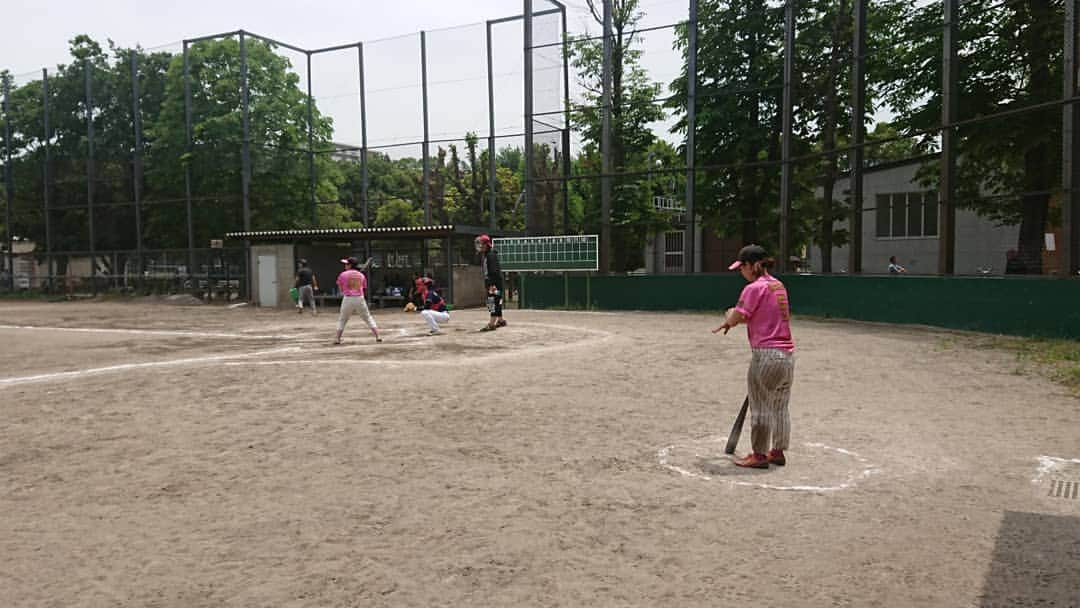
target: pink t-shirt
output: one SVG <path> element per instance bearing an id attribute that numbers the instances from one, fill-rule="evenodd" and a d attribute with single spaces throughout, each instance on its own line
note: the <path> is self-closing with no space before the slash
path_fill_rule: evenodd
<path id="1" fill-rule="evenodd" d="M 735 309 L 747 319 L 747 329 L 749 341 L 752 348 L 772 348 L 793 351 L 794 347 L 789 325 L 790 313 L 788 295 L 785 287 L 779 280 L 767 274 L 744 286 Z"/>
<path id="2" fill-rule="evenodd" d="M 366 290 L 367 280 L 363 273 L 354 269 L 349 269 L 339 274 L 336 282 L 344 296 L 363 296 Z"/>

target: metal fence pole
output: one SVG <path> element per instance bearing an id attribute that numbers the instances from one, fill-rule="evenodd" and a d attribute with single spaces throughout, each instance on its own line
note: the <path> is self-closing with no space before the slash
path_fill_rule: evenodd
<path id="1" fill-rule="evenodd" d="M 601 151 L 601 229 L 599 249 L 599 274 L 608 274 L 610 267 L 611 237 L 611 179 L 612 167 L 611 148 L 612 144 L 611 103 L 613 35 L 612 20 L 612 0 L 603 0 L 603 40 L 601 112 L 602 116 Z"/>
<path id="2" fill-rule="evenodd" d="M 134 49 L 131 53 L 131 65 L 134 137 L 133 176 L 133 187 L 135 222 L 136 250 L 136 262 L 137 284 L 141 285 L 142 281 L 143 253 L 141 206 L 143 169 L 142 164 L 143 147 L 140 97 L 141 93 L 138 76 L 138 54 Z"/>
<path id="3" fill-rule="evenodd" d="M 787 0 L 785 8 L 784 72 L 783 83 L 782 134 L 782 159 L 779 255 L 779 268 L 781 272 L 786 272 L 790 265 L 790 220 L 792 197 L 793 168 L 791 159 L 792 149 L 793 98 L 794 72 L 795 31 L 797 0 Z"/>
<path id="4" fill-rule="evenodd" d="M 309 203 L 311 207 L 312 221 L 312 227 L 318 226 L 318 220 L 316 198 L 316 185 L 314 155 L 313 112 L 312 71 L 312 53 L 307 51 L 306 55 L 307 77 L 307 105 L 308 139 L 309 191 Z"/>
<path id="5" fill-rule="evenodd" d="M 191 86 L 189 42 L 184 40 L 183 47 L 184 81 L 185 101 L 186 158 L 184 162 L 185 172 L 185 200 L 187 227 L 188 262 L 190 266 L 193 262 L 194 239 L 193 218 L 191 164 L 194 158 L 193 139 L 192 98 Z M 140 267 L 143 260 L 140 259 Z"/>
<path id="6" fill-rule="evenodd" d="M 562 133 L 562 165 L 563 176 L 562 185 L 563 207 L 563 234 L 571 234 L 569 207 L 569 186 L 571 170 L 571 159 L 570 155 L 571 137 L 570 87 L 569 70 L 570 55 L 567 13 L 565 5 L 559 4 L 559 8 L 561 15 L 562 33 L 564 105 L 564 127 Z"/>
<path id="7" fill-rule="evenodd" d="M 939 194 L 941 219 L 939 230 L 939 249 L 938 269 L 940 275 L 953 275 L 955 270 L 955 202 L 956 180 L 956 134 L 953 127 L 957 114 L 957 101 L 958 69 L 957 44 L 958 34 L 956 24 L 959 14 L 957 0 L 943 0 L 944 16 L 942 72 L 942 129 L 940 190 Z"/>
<path id="8" fill-rule="evenodd" d="M 239 33 L 241 85 L 242 125 L 242 150 L 241 154 L 242 172 L 241 180 L 242 192 L 243 228 L 245 232 L 250 232 L 252 223 L 249 195 L 251 175 L 250 142 L 250 117 L 246 35 L 242 29 Z M 250 241 L 245 241 L 244 253 L 245 251 L 246 288 L 248 298 L 253 298 L 252 289 L 253 282 L 250 249 Z"/>
<path id="9" fill-rule="evenodd" d="M 5 201 L 5 241 L 7 248 L 7 256 L 8 288 L 13 290 L 15 286 L 14 282 L 12 217 L 13 191 L 14 187 L 13 182 L 11 140 L 10 109 L 10 81 L 4 74 L 3 83 L 4 143 L 4 156 L 5 160 L 4 167 Z"/>
<path id="10" fill-rule="evenodd" d="M 361 121 L 361 191 L 362 221 L 364 228 L 370 228 L 369 217 L 369 183 L 368 160 L 367 119 L 365 85 L 365 77 L 363 43 L 357 45 L 358 57 Z M 370 239 L 365 239 L 365 258 L 370 258 Z"/>
<path id="11" fill-rule="evenodd" d="M 854 146 L 851 153 L 851 175 L 850 180 L 851 202 L 850 238 L 848 272 L 853 274 L 862 272 L 863 178 L 866 101 L 865 81 L 866 31 L 866 18 L 867 0 L 854 0 L 852 104 L 852 135 Z"/>
<path id="12" fill-rule="evenodd" d="M 1062 230 L 1062 271 L 1065 276 L 1075 276 L 1080 268 L 1080 105 L 1074 101 L 1063 106 L 1063 173 L 1062 177 L 1064 194 L 1062 206 L 1063 215 Z M 1080 42 L 1080 0 L 1066 0 L 1065 10 L 1064 47 L 1064 99 L 1070 99 L 1077 95 Z"/>
<path id="13" fill-rule="evenodd" d="M 487 21 L 486 26 L 487 79 L 489 108 L 488 169 L 489 199 L 489 229 L 492 231 L 496 230 L 497 224 L 496 206 L 497 196 L 496 148 L 495 132 L 496 134 L 494 95 L 493 68 L 492 37 L 492 21 Z"/>
<path id="14" fill-rule="evenodd" d="M 49 111 L 50 113 L 49 94 L 48 69 L 42 69 L 43 115 L 44 139 L 43 143 L 45 164 L 43 174 L 44 180 L 43 189 L 46 250 L 46 262 L 48 289 L 51 293 L 54 274 L 52 252 L 51 207 L 50 176 L 51 172 L 51 143 L 52 134 L 50 128 Z"/>
<path id="15" fill-rule="evenodd" d="M 532 0 L 523 0 L 524 64 L 523 68 L 524 74 L 524 162 L 525 166 L 524 181 L 525 233 L 531 235 L 530 217 L 533 210 L 533 166 L 534 160 L 533 141 L 534 137 L 533 120 L 533 25 Z"/>
<path id="16" fill-rule="evenodd" d="M 696 220 L 695 202 L 696 188 L 696 91 L 697 67 L 698 0 L 689 0 L 689 20 L 687 26 L 688 40 L 687 55 L 687 136 L 686 161 L 687 165 L 685 205 L 688 222 L 688 228 L 684 244 L 685 254 L 684 269 L 689 268 L 690 274 L 698 271 L 695 258 Z"/>
<path id="17" fill-rule="evenodd" d="M 92 71 L 89 59 L 84 59 L 85 101 L 85 108 L 87 144 L 86 173 L 88 232 L 92 293 L 97 294 L 96 272 L 97 266 L 94 223 L 94 136 L 93 113 L 92 80 Z"/>
<path id="18" fill-rule="evenodd" d="M 425 225 L 431 225 L 432 221 L 431 212 L 430 165 L 429 143 L 430 139 L 429 128 L 428 99 L 428 86 L 426 52 L 426 32 L 420 31 L 421 55 L 423 132 L 422 155 L 422 182 L 425 218 Z"/>

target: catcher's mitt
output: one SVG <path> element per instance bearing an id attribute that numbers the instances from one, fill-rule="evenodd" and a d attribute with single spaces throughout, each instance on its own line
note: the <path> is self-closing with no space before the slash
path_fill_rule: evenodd
<path id="1" fill-rule="evenodd" d="M 404 312 L 414 312 L 418 309 L 417 308 L 415 304 L 411 302 L 410 302 L 406 304 L 404 308 Z"/>

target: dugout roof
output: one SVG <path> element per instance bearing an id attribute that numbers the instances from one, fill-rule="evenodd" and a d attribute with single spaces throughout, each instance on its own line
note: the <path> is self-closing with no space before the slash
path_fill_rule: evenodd
<path id="1" fill-rule="evenodd" d="M 301 229 L 236 232 L 226 233 L 225 238 L 233 240 L 243 240 L 256 242 L 331 241 L 354 240 L 379 240 L 392 239 L 409 240 L 439 238 L 458 236 L 476 236 L 480 234 L 488 234 L 492 236 L 506 236 L 518 233 L 497 230 L 493 231 L 476 226 L 446 224 L 414 227 L 347 228 Z"/>

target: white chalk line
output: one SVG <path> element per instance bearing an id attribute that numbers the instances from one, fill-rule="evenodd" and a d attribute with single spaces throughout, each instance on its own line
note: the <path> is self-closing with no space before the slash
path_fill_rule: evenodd
<path id="1" fill-rule="evenodd" d="M 1046 475 L 1048 475 L 1060 469 L 1069 464 L 1080 464 L 1080 458 L 1074 458 L 1070 459 L 1058 457 L 1041 455 L 1035 458 L 1039 465 L 1036 473 L 1036 477 L 1032 479 L 1032 483 L 1041 483 Z"/>
<path id="2" fill-rule="evenodd" d="M 466 363 L 475 364 L 508 357 L 541 354 L 595 344 L 612 338 L 613 334 L 598 330 L 532 323 L 527 325 L 560 329 L 568 329 L 600 336 L 598 340 L 584 340 L 563 344 L 505 351 L 494 348 L 491 354 L 441 360 L 389 359 L 347 359 L 335 356 L 319 358 L 271 359 L 260 361 L 235 361 L 285 353 L 318 352 L 332 352 L 336 354 L 362 348 L 367 349 L 378 346 L 374 341 L 367 345 L 345 345 L 337 346 L 329 344 L 315 348 L 292 346 L 249 353 L 225 354 L 142 363 L 123 364 L 63 372 L 58 372 L 0 379 L 0 388 L 24 384 L 63 380 L 79 377 L 129 371 L 134 369 L 201 364 L 219 362 L 226 366 L 247 365 L 271 366 L 276 365 L 318 365 L 350 363 L 365 365 L 379 365 L 395 368 L 408 365 L 422 364 L 427 367 L 434 366 L 458 366 Z M 287 339 L 291 336 L 255 336 L 244 334 L 220 334 L 201 332 L 96 328 L 76 328 L 29 326 L 12 326 L 0 325 L 0 329 L 18 329 L 172 335 L 177 336 L 234 337 L 270 339 Z M 405 334 L 405 338 L 399 338 L 395 343 L 424 341 L 439 338 L 423 334 L 412 334 L 405 327 L 396 328 L 399 335 Z M 302 343 L 324 343 L 320 338 L 305 338 Z"/>
<path id="3" fill-rule="evenodd" d="M 73 378 L 151 368 L 202 364 L 265 356 L 299 351 L 300 347 L 286 347 L 276 349 L 239 354 L 225 354 L 150 362 L 122 364 L 79 370 L 0 379 L 0 388 L 25 384 L 69 379 Z"/>
<path id="4" fill-rule="evenodd" d="M 257 362 L 227 362 L 223 365 L 231 366 L 256 364 L 262 366 L 285 365 L 324 365 L 328 363 L 350 363 L 358 365 L 385 366 L 395 368 L 403 366 L 421 364 L 426 367 L 437 366 L 459 366 L 465 364 L 484 363 L 493 360 L 520 356 L 540 354 L 597 344 L 613 338 L 614 334 L 607 331 L 563 325 L 525 322 L 515 324 L 514 327 L 534 327 L 564 330 L 595 335 L 597 339 L 585 340 L 539 347 L 530 347 L 508 350 L 501 350 L 497 347 L 493 347 L 493 352 L 488 354 L 438 360 L 394 359 L 381 358 L 375 359 L 348 359 L 336 357 L 316 358 L 276 359 Z M 394 332 L 398 335 L 393 342 L 378 344 L 373 342 L 361 344 L 331 345 L 319 349 L 303 348 L 304 351 L 324 352 L 328 350 L 338 353 L 370 349 L 375 347 L 406 343 L 411 344 L 443 339 L 458 332 L 445 331 L 443 335 L 430 336 L 425 328 L 419 333 L 415 333 L 407 327 L 386 328 L 381 332 L 384 336 Z M 306 343 L 322 343 L 322 340 L 307 340 Z"/>
<path id="5" fill-rule="evenodd" d="M 686 469 L 670 463 L 670 456 L 675 444 L 661 448 L 657 454 L 659 464 L 665 468 L 686 477 L 709 481 L 725 481 L 733 485 L 745 486 L 782 491 L 823 492 L 833 492 L 848 489 L 854 486 L 858 480 L 864 479 L 881 472 L 879 468 L 870 464 L 868 460 L 851 451 L 841 448 L 834 447 L 821 443 L 805 443 L 806 447 L 812 447 L 834 452 L 851 457 L 865 466 L 862 471 L 849 473 L 845 481 L 837 485 L 825 486 L 801 485 L 785 485 L 751 482 L 726 478 L 718 478 Z M 725 439 L 719 436 L 712 439 L 718 442 Z M 696 457 L 702 455 L 695 452 Z M 725 455 L 730 460 L 734 459 L 729 456 Z"/>
<path id="6" fill-rule="evenodd" d="M 65 327 L 0 325 L 0 330 L 27 330 L 87 333 L 113 333 L 133 335 L 151 335 L 193 337 L 232 338 L 243 339 L 276 340 L 285 340 L 296 339 L 304 337 L 300 334 L 272 334 L 268 335 L 218 332 L 203 332 L 180 330 L 159 330 L 104 328 L 87 328 Z"/>

